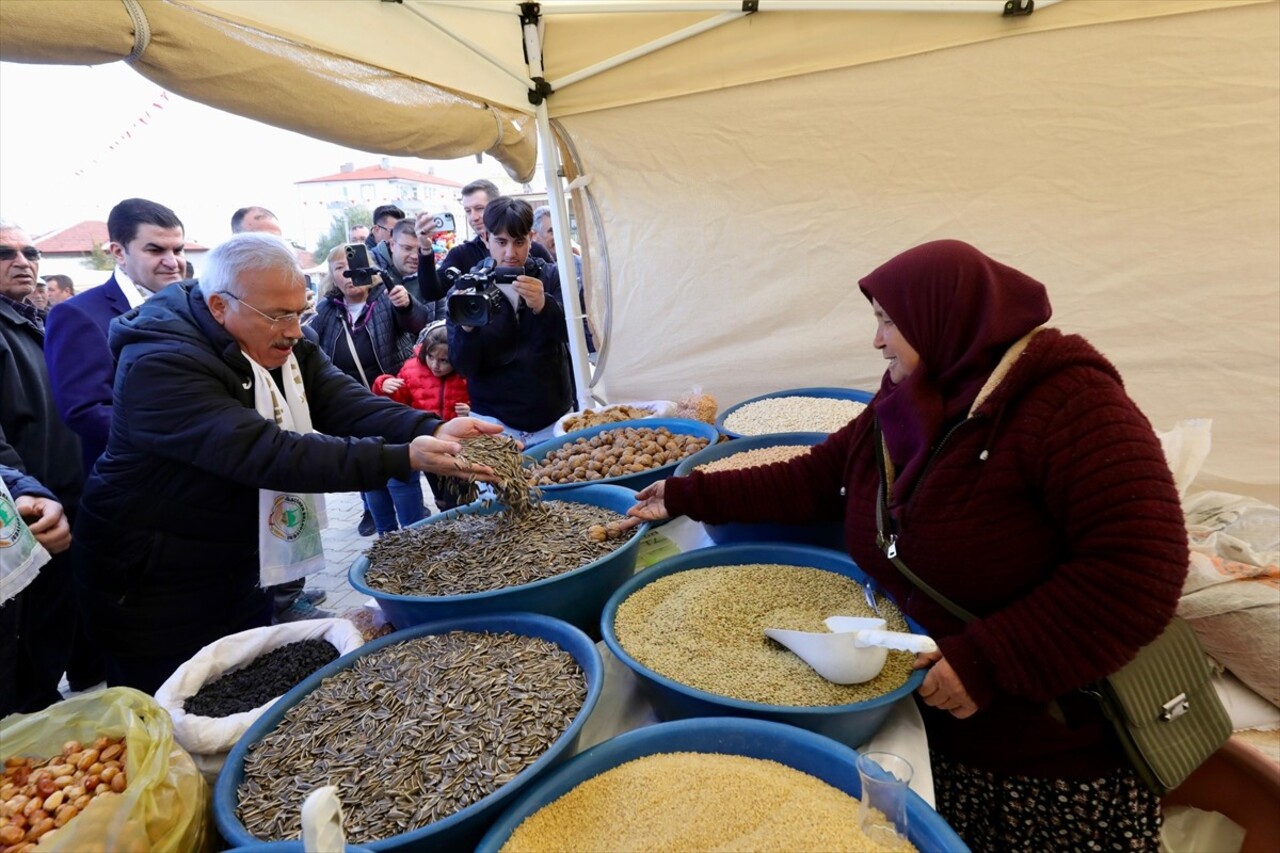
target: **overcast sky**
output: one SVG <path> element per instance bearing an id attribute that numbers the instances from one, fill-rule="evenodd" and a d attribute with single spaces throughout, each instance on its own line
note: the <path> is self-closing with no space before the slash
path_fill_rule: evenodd
<path id="1" fill-rule="evenodd" d="M 217 110 L 170 94 L 120 62 L 95 67 L 32 65 L 4 62 L 0 64 L 0 101 L 4 106 L 4 120 L 0 124 L 0 216 L 19 222 L 34 236 L 87 219 L 105 220 L 111 207 L 122 198 L 140 196 L 166 204 L 183 220 L 189 240 L 212 246 L 229 236 L 229 218 L 236 208 L 248 205 L 268 206 L 281 219 L 286 236 L 299 240 L 317 229 L 316 222 L 306 221 L 293 182 L 337 172 L 342 164 L 376 165 L 381 155 L 344 148 Z M 493 158 L 431 161 L 395 157 L 391 164 L 424 171 L 434 166 L 436 175 L 464 182 L 486 176 L 505 186 L 506 174 Z"/>

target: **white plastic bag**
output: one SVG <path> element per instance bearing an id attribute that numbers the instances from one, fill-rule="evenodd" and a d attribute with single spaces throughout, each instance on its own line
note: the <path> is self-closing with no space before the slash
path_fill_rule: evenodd
<path id="1" fill-rule="evenodd" d="M 1177 422 L 1170 431 L 1156 433 L 1167 461 L 1173 474 L 1180 498 L 1185 496 L 1211 450 L 1211 419 L 1189 419 Z"/>
<path id="2" fill-rule="evenodd" d="M 337 648 L 340 657 L 358 648 L 365 642 L 359 630 L 350 620 L 334 618 L 302 621 L 252 629 L 226 636 L 204 647 L 175 671 L 156 693 L 156 701 L 172 715 L 175 740 L 189 752 L 203 773 L 216 776 L 230 750 L 244 733 L 279 697 L 251 710 L 223 717 L 208 717 L 187 713 L 183 708 L 185 702 L 207 684 L 227 672 L 242 668 L 272 650 L 292 643 L 315 639 L 324 639 Z"/>

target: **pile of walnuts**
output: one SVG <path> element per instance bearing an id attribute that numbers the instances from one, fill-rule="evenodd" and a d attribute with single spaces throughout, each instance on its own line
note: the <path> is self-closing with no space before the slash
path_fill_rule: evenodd
<path id="1" fill-rule="evenodd" d="M 603 431 L 589 438 L 582 437 L 547 454 L 532 470 L 533 481 L 540 486 L 591 481 L 634 474 L 674 463 L 707 446 L 709 440 L 701 437 L 672 432 L 665 427 L 651 428 L 627 427 Z"/>

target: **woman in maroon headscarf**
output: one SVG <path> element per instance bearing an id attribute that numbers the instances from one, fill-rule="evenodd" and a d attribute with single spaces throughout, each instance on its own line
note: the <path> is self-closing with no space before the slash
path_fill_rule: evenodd
<path id="1" fill-rule="evenodd" d="M 668 479 L 642 491 L 631 515 L 648 520 L 683 514 L 709 523 L 844 520 L 848 553 L 938 642 L 941 652 L 916 661 L 931 668 L 917 694 L 928 732 L 939 811 L 975 850 L 1157 849 L 1159 800 L 1138 782 L 1094 701 L 1079 688 L 1117 670 L 1160 633 L 1174 614 L 1189 559 L 1184 522 L 1173 480 L 1150 424 L 1126 394 L 1116 369 L 1084 339 L 1043 326 L 1052 312 L 1042 284 L 957 240 L 920 245 L 890 260 L 859 282 L 878 320 L 873 344 L 889 362 L 880 390 L 864 413 L 805 456 L 764 467 Z M 919 578 L 975 617 L 971 622 L 954 615 L 906 579 L 877 544 L 876 508 L 882 476 L 876 446 L 883 446 L 884 535 L 895 543 L 897 557 Z"/>

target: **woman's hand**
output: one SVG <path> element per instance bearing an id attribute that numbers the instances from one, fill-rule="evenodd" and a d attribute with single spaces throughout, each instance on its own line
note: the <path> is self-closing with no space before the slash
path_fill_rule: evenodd
<path id="1" fill-rule="evenodd" d="M 972 700 L 952 667 L 938 651 L 918 654 L 912 669 L 919 669 L 932 666 L 917 692 L 927 705 L 947 711 L 958 719 L 966 719 L 978 711 L 976 703 Z"/>
<path id="2" fill-rule="evenodd" d="M 57 554 L 67 550 L 71 542 L 71 531 L 61 503 L 47 498 L 26 495 L 16 498 L 14 505 L 36 539 L 50 554 Z"/>
<path id="3" fill-rule="evenodd" d="M 665 480 L 659 480 L 640 491 L 636 497 L 637 503 L 628 509 L 627 513 L 629 517 L 618 524 L 623 531 L 647 521 L 660 521 L 669 518 L 665 503 Z"/>
<path id="4" fill-rule="evenodd" d="M 405 383 L 403 379 L 396 377 L 391 377 L 384 380 L 381 386 L 381 394 L 389 397 L 392 396 L 403 387 Z"/>
<path id="5" fill-rule="evenodd" d="M 411 296 L 403 285 L 397 285 L 390 290 L 388 294 L 389 299 L 396 308 L 402 309 L 409 308 L 411 301 Z"/>
<path id="6" fill-rule="evenodd" d="M 516 292 L 526 303 L 534 314 L 539 314 L 545 306 L 546 297 L 542 282 L 538 279 L 527 275 L 520 275 L 515 279 L 514 286 Z"/>

